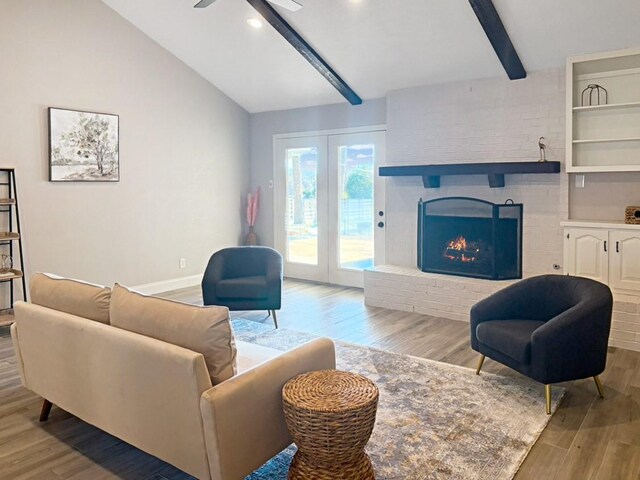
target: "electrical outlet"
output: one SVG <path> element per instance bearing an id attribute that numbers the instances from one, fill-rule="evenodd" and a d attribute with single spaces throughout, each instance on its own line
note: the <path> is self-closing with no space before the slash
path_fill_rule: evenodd
<path id="1" fill-rule="evenodd" d="M 182 269 L 186 268 L 186 258 L 180 258 L 179 261 L 179 268 Z"/>

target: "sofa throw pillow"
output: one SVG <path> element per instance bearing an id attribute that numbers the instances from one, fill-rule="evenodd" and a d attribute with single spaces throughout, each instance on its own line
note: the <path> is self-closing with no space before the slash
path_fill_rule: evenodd
<path id="1" fill-rule="evenodd" d="M 30 282 L 30 297 L 32 303 L 38 305 L 107 324 L 110 322 L 109 313 L 111 293 L 111 288 L 45 273 L 35 273 Z"/>
<path id="2" fill-rule="evenodd" d="M 227 307 L 203 307 L 147 296 L 117 284 L 113 288 L 110 311 L 111 325 L 176 345 L 200 353 L 204 356 L 212 383 L 216 385 L 232 377 L 236 372 L 236 348 Z"/>

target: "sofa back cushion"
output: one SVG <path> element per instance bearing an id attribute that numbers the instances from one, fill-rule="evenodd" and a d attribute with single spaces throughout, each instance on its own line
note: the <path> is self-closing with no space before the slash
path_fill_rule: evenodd
<path id="1" fill-rule="evenodd" d="M 110 323 L 109 311 L 110 307 L 111 289 L 106 287 L 76 280 L 63 278 L 52 274 L 36 273 L 32 278 L 30 284 L 30 295 L 32 303 L 55 310 L 86 318 L 106 324 Z"/>
<path id="2" fill-rule="evenodd" d="M 148 296 L 130 290 L 116 283 L 113 289 L 110 312 L 111 324 L 117 327 L 183 347 L 203 355 L 211 378 L 212 384 L 216 385 L 232 377 L 236 372 L 236 350 L 234 338 L 229 319 L 229 310 L 225 307 L 201 307 Z"/>

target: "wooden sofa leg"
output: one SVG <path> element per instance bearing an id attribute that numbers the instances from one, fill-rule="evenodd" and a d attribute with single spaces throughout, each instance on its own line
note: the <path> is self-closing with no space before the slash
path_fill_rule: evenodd
<path id="1" fill-rule="evenodd" d="M 476 375 L 479 375 L 485 359 L 485 355 L 481 355 L 481 357 L 480 357 L 476 371 Z"/>
<path id="2" fill-rule="evenodd" d="M 47 421 L 52 407 L 52 403 L 45 399 L 44 398 L 39 421 L 43 422 Z"/>
<path id="3" fill-rule="evenodd" d="M 277 317 L 276 312 L 275 310 L 270 310 L 270 312 L 273 316 L 274 324 L 276 329 L 278 329 Z"/>
<path id="4" fill-rule="evenodd" d="M 600 381 L 599 376 L 595 375 L 593 378 L 595 382 L 600 398 L 604 398 L 603 386 L 602 385 Z"/>

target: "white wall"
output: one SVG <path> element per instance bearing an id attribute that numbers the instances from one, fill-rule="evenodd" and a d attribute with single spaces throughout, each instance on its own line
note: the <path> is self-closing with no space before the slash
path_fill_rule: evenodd
<path id="1" fill-rule="evenodd" d="M 548 145 L 547 160 L 565 161 L 565 89 L 564 70 L 549 70 L 531 73 L 526 80 L 511 81 L 504 77 L 407 89 L 391 92 L 387 98 L 387 164 L 423 164 L 516 161 L 536 161 L 539 157 L 538 138 L 544 136 Z M 523 270 L 526 275 L 553 271 L 553 264 L 562 264 L 562 239 L 559 222 L 568 216 L 567 178 L 565 173 L 557 175 L 507 175 L 505 188 L 489 188 L 486 176 L 441 177 L 441 189 L 424 189 L 421 177 L 398 177 L 388 179 L 386 185 L 386 263 L 401 266 L 416 267 L 416 220 L 418 198 L 429 199 L 448 196 L 464 196 L 480 198 L 496 203 L 502 203 L 509 198 L 524 205 L 523 236 Z"/>
<path id="2" fill-rule="evenodd" d="M 0 5 L 0 57 L 3 63 L 0 78 L 0 165 L 16 166 L 28 272 L 43 270 L 108 284 L 116 280 L 132 285 L 201 274 L 212 251 L 238 242 L 241 231 L 241 196 L 249 187 L 249 115 L 242 108 L 98 0 L 32 0 L 28 1 L 3 1 Z M 48 182 L 46 109 L 50 106 L 120 114 L 120 152 L 121 182 L 110 184 Z M 187 258 L 187 269 L 179 269 L 178 258 Z"/>
<path id="3" fill-rule="evenodd" d="M 615 173 L 590 173 L 585 175 L 585 187 L 576 189 L 575 182 L 576 175 L 571 174 L 569 183 L 570 201 L 570 219 L 612 220 L 623 221 L 625 214 L 625 206 L 640 206 L 640 172 L 617 172 Z"/>
<path id="4" fill-rule="evenodd" d="M 259 215 L 256 228 L 260 244 L 264 245 L 273 246 L 274 239 L 273 234 L 274 217 L 273 204 L 273 190 L 269 188 L 269 180 L 273 179 L 273 134 L 280 134 L 326 130 L 366 126 L 383 125 L 386 120 L 386 104 L 385 99 L 365 100 L 361 106 L 352 106 L 346 103 L 288 110 L 259 113 L 251 115 L 251 182 L 254 189 L 260 185 L 262 196 Z"/>

